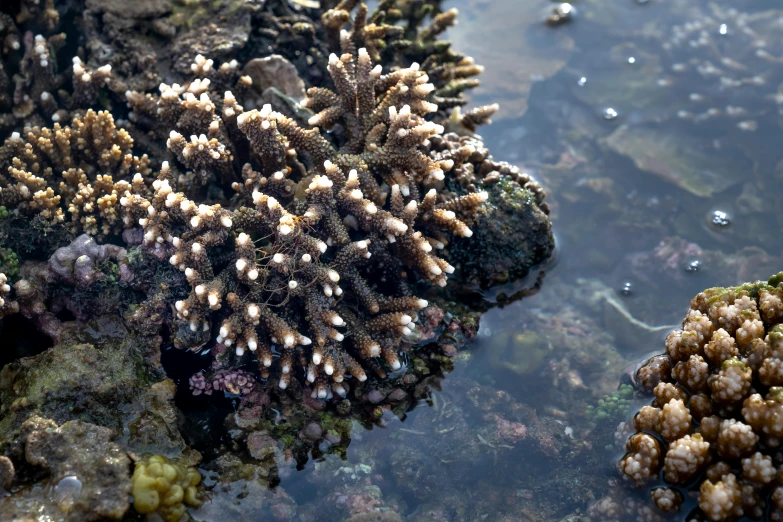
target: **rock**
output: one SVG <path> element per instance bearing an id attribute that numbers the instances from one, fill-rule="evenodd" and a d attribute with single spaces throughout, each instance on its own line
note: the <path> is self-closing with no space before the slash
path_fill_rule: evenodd
<path id="1" fill-rule="evenodd" d="M 605 139 L 605 144 L 610 150 L 630 158 L 640 170 L 649 172 L 699 197 L 710 197 L 744 181 L 753 167 L 752 162 L 741 154 L 731 154 L 710 148 L 705 149 L 704 141 L 690 136 L 652 127 L 621 126 Z"/>
<path id="2" fill-rule="evenodd" d="M 472 229 L 474 234 L 469 241 L 457 239 L 450 246 L 450 262 L 460 270 L 457 276 L 470 287 L 484 289 L 516 280 L 527 275 L 533 266 L 549 258 L 554 250 L 554 239 L 549 218 L 536 204 L 534 194 L 509 179 L 505 179 L 486 188 L 490 198 L 478 211 Z"/>
<path id="3" fill-rule="evenodd" d="M 8 490 L 10 487 L 13 481 L 15 473 L 15 469 L 12 461 L 8 457 L 4 456 L 0 456 L 0 485 L 4 489 Z"/>
<path id="4" fill-rule="evenodd" d="M 21 358 L 5 366 L 0 373 L 0 449 L 14 439 L 22 422 L 34 415 L 44 416 L 59 424 L 79 418 L 122 434 L 122 442 L 138 453 L 155 453 L 177 458 L 187 447 L 179 432 L 180 414 L 173 402 L 176 387 L 170 379 L 161 379 L 162 371 L 155 363 L 157 347 L 153 341 L 131 335 L 117 316 L 102 316 L 76 328 L 69 326 L 64 333 L 62 342 L 36 356 Z"/>
<path id="5" fill-rule="evenodd" d="M 370 511 L 354 515 L 344 521 L 345 522 L 402 522 L 402 518 L 397 513 L 390 511 Z"/>
<path id="6" fill-rule="evenodd" d="M 323 431 L 319 424 L 311 422 L 300 432 L 299 437 L 305 440 L 316 441 L 320 439 L 323 433 Z"/>
<path id="7" fill-rule="evenodd" d="M 260 7 L 247 2 L 225 2 L 216 4 L 202 3 L 193 4 L 202 8 L 193 10 L 190 18 L 181 21 L 190 29 L 176 39 L 172 48 L 173 70 L 182 74 L 191 74 L 191 65 L 198 53 L 215 61 L 215 67 L 219 66 L 223 60 L 232 55 L 247 44 L 251 28 L 251 16 L 253 11 Z"/>
<path id="8" fill-rule="evenodd" d="M 377 389 L 372 389 L 367 395 L 367 399 L 370 403 L 374 404 L 378 404 L 384 400 L 385 396 L 381 391 Z"/>
<path id="9" fill-rule="evenodd" d="M 257 431 L 250 434 L 247 439 L 247 448 L 252 457 L 259 460 L 263 460 L 275 454 L 278 449 L 278 443 L 267 431 Z"/>
<path id="10" fill-rule="evenodd" d="M 167 0 L 135 0 L 131 2 L 123 0 L 86 0 L 86 8 L 96 12 L 109 13 L 118 17 L 128 19 L 139 19 L 156 18 L 168 13 L 171 9 L 171 3 Z"/>
<path id="11" fill-rule="evenodd" d="M 305 84 L 298 74 L 294 65 L 282 56 L 275 54 L 267 57 L 250 60 L 244 67 L 243 73 L 251 77 L 255 89 L 262 92 L 268 88 L 273 87 L 289 97 L 299 100 L 305 98 Z"/>
<path id="12" fill-rule="evenodd" d="M 82 421 L 69 421 L 60 426 L 50 419 L 34 416 L 21 425 L 21 442 L 24 446 L 24 459 L 30 465 L 42 468 L 49 476 L 41 483 L 23 487 L 0 500 L 0 520 L 28 520 L 30 513 L 36 513 L 36 520 L 92 521 L 97 520 L 117 520 L 123 517 L 130 504 L 130 459 L 119 445 L 111 441 L 113 437 L 112 430 Z M 42 490 L 50 493 L 41 494 Z"/>

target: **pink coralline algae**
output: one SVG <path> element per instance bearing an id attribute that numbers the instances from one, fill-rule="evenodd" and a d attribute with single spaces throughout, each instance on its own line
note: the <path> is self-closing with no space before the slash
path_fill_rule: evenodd
<path id="1" fill-rule="evenodd" d="M 193 395 L 197 396 L 202 394 L 211 395 L 213 391 L 223 391 L 230 394 L 237 395 L 246 395 L 252 392 L 256 382 L 252 374 L 240 369 L 236 370 L 221 370 L 215 373 L 213 377 L 208 381 L 203 373 L 195 373 L 189 380 L 189 386 Z"/>

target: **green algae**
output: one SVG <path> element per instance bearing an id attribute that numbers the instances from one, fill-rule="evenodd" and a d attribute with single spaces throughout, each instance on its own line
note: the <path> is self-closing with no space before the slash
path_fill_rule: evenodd
<path id="1" fill-rule="evenodd" d="M 20 263 L 16 252 L 11 249 L 5 248 L 0 248 L 0 273 L 4 273 L 9 279 L 14 280 L 19 272 Z"/>
<path id="2" fill-rule="evenodd" d="M 616 419 L 626 414 L 631 407 L 634 390 L 632 386 L 627 384 L 621 384 L 618 390 L 597 401 L 596 406 L 588 405 L 585 411 L 590 420 L 598 423 Z"/>

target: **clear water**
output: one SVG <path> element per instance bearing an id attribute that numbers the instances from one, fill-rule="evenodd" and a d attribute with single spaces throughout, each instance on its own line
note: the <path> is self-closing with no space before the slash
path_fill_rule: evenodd
<path id="1" fill-rule="evenodd" d="M 633 405 L 599 419 L 587 409 L 619 386 L 630 366 L 661 350 L 667 330 L 682 319 L 691 297 L 704 288 L 763 278 L 783 269 L 782 148 L 783 68 L 773 57 L 783 56 L 783 11 L 767 12 L 779 5 L 776 0 L 648 0 L 579 0 L 572 22 L 553 28 L 542 23 L 554 5 L 544 0 L 461 0 L 449 3 L 461 9 L 460 24 L 448 33 L 455 46 L 488 68 L 472 98 L 476 104 L 500 102 L 501 110 L 493 125 L 480 130 L 497 159 L 513 162 L 532 173 L 546 187 L 559 246 L 556 262 L 546 267 L 541 291 L 483 315 L 479 336 L 430 399 L 401 420 L 388 413 L 384 428 L 354 430 L 346 461 L 333 454 L 282 476 L 277 495 L 290 495 L 297 503 L 297 520 L 344 520 L 362 502 L 401 513 L 404 520 L 471 521 L 577 520 L 616 478 L 614 464 L 622 451 L 612 439 L 616 424 L 631 417 Z M 240 485 L 217 496 L 201 515 L 208 520 L 234 512 L 240 520 L 276 513 L 273 498 L 259 512 L 249 511 L 250 499 L 270 493 Z M 744 17 L 726 10 L 731 7 L 749 14 Z"/>

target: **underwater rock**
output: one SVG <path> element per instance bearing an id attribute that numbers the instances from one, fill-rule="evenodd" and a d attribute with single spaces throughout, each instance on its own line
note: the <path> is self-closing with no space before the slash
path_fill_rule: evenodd
<path id="1" fill-rule="evenodd" d="M 697 196 L 708 197 L 741 183 L 745 180 L 747 172 L 752 171 L 752 163 L 741 155 L 715 150 L 705 150 L 704 140 L 673 134 L 666 130 L 653 127 L 627 126 L 623 125 L 606 138 L 606 144 L 610 150 L 632 159 L 638 168 L 651 173 Z"/>
<path id="2" fill-rule="evenodd" d="M 131 2 L 120 0 L 85 0 L 85 7 L 94 12 L 107 14 L 122 19 L 150 19 L 157 18 L 170 12 L 171 8 L 171 2 L 166 0 L 139 0 Z"/>
<path id="3" fill-rule="evenodd" d="M 210 463 L 205 471 L 204 484 L 207 490 L 203 505 L 195 510 L 190 510 L 191 516 L 196 520 L 272 520 L 285 521 L 297 519 L 297 503 L 281 486 L 270 488 L 270 472 L 276 463 L 259 465 L 245 463 L 236 456 L 226 453 Z M 280 465 L 284 466 L 281 458 Z"/>
<path id="4" fill-rule="evenodd" d="M 172 22 L 184 25 L 185 31 L 178 35 L 171 49 L 173 70 L 180 74 L 191 74 L 191 66 L 199 54 L 222 60 L 227 56 L 233 55 L 247 44 L 251 30 L 252 13 L 263 6 L 235 0 L 221 0 L 213 3 L 186 3 Z"/>
<path id="5" fill-rule="evenodd" d="M 402 518 L 397 513 L 390 511 L 370 511 L 363 513 L 354 515 L 344 520 L 344 522 L 402 522 Z"/>
<path id="6" fill-rule="evenodd" d="M 33 486 L 23 486 L 0 500 L 0 516 L 5 520 L 26 520 L 31 513 L 36 513 L 37 520 L 90 521 L 105 520 L 119 520 L 128 509 L 130 502 L 131 483 L 129 473 L 131 461 L 123 449 L 112 441 L 113 435 L 112 430 L 81 421 L 69 421 L 60 426 L 52 420 L 33 416 L 20 426 L 20 438 L 16 443 L 18 452 L 14 454 L 15 458 L 23 458 L 28 465 L 43 469 L 47 475 L 43 481 Z"/>
<path id="7" fill-rule="evenodd" d="M 179 412 L 173 404 L 175 386 L 171 380 L 161 378 L 162 369 L 154 367 L 154 360 L 148 354 L 157 350 L 155 343 L 130 335 L 118 318 L 105 316 L 77 328 L 67 322 L 61 343 L 35 356 L 19 359 L 5 366 L 0 373 L 0 398 L 2 417 L 0 421 L 0 445 L 7 445 L 19 429 L 20 424 L 31 415 L 41 415 L 60 423 L 76 419 L 81 419 L 122 433 L 122 439 L 133 451 L 162 453 L 171 456 L 178 456 L 187 448 L 178 430 Z"/>
<path id="8" fill-rule="evenodd" d="M 450 249 L 450 258 L 460 269 L 458 276 L 469 286 L 482 289 L 520 279 L 528 274 L 533 266 L 549 258 L 554 251 L 554 239 L 549 218 L 535 203 L 535 196 L 510 179 L 504 179 L 486 189 L 489 195 L 488 203 L 479 210 L 475 218 L 474 240 L 470 242 L 455 242 Z"/>
<path id="9" fill-rule="evenodd" d="M 15 474 L 15 468 L 12 461 L 8 457 L 4 456 L 0 456 L 0 485 L 3 489 L 8 490 L 13 482 Z"/>

